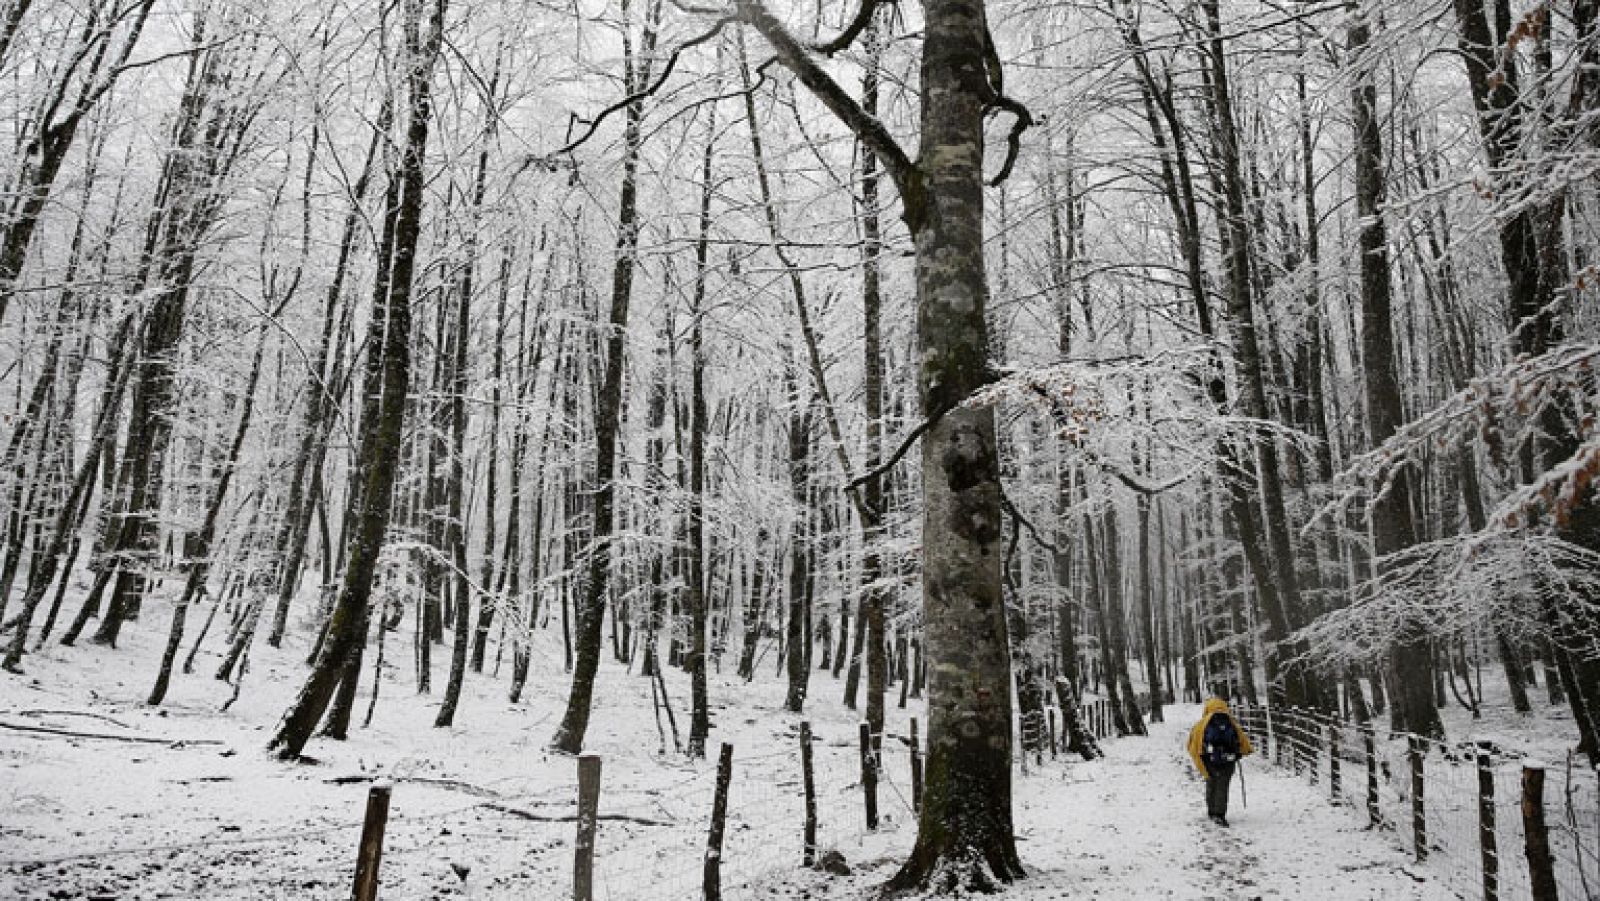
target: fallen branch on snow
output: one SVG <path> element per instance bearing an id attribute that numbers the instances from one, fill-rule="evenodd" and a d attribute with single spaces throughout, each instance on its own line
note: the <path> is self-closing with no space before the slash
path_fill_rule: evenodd
<path id="1" fill-rule="evenodd" d="M 175 747 L 190 745 L 222 745 L 224 741 L 212 739 L 181 739 L 118 735 L 106 733 L 84 732 L 0 721 L 0 728 L 10 729 L 16 731 L 79 738 L 122 741 L 126 742 L 164 745 Z"/>
<path id="2" fill-rule="evenodd" d="M 532 812 L 495 803 L 487 803 L 483 807 L 523 819 L 538 822 L 576 822 L 577 814 L 555 815 L 536 814 Z M 642 825 L 661 826 L 673 825 L 671 822 L 621 814 L 598 814 L 597 821 L 629 822 Z"/>

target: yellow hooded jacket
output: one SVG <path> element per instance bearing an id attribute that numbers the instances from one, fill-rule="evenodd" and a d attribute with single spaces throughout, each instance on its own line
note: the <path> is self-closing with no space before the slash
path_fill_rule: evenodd
<path id="1" fill-rule="evenodd" d="M 1225 701 L 1214 696 L 1205 702 L 1202 716 L 1189 733 L 1187 744 L 1187 750 L 1197 768 L 1205 778 L 1210 778 L 1202 758 L 1203 740 L 1205 729 L 1211 717 L 1218 714 L 1226 716 L 1231 720 L 1239 737 L 1241 758 L 1253 753 L 1253 747 L 1248 737 L 1231 714 Z"/>

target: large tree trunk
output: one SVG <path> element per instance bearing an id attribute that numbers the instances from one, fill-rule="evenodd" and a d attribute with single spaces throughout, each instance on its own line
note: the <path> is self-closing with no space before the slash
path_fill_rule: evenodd
<path id="1" fill-rule="evenodd" d="M 1001 493 L 994 410 L 990 407 L 956 408 L 987 381 L 988 334 L 983 239 L 983 116 L 993 89 L 986 76 L 985 48 L 991 46 L 982 0 L 927 0 L 921 72 L 921 144 L 915 176 L 901 184 L 905 216 L 915 238 L 920 401 L 924 416 L 937 419 L 922 439 L 923 510 L 923 584 L 929 673 L 927 778 L 917 840 L 909 858 L 889 884 L 891 888 L 986 888 L 1024 875 L 1015 846 L 1011 808 L 1011 669 L 1002 586 Z"/>
<path id="2" fill-rule="evenodd" d="M 351 516 L 353 524 L 344 578 L 311 673 L 267 746 L 283 759 L 298 758 L 343 681 L 356 682 L 368 626 L 371 589 L 390 517 L 399 465 L 410 369 L 411 293 L 424 193 L 424 161 L 432 113 L 431 78 L 443 36 L 446 0 L 435 0 L 424 33 L 420 7 L 408 9 L 404 25 L 408 122 L 400 165 L 390 176 L 374 291 L 374 309 L 368 327 L 369 350 L 363 380 L 363 406 Z"/>

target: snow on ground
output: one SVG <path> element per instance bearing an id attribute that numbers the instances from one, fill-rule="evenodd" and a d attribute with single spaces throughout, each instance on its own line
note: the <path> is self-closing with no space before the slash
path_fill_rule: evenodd
<path id="1" fill-rule="evenodd" d="M 193 675 L 178 678 L 165 708 L 144 707 L 167 611 L 156 605 L 116 649 L 48 647 L 26 660 L 28 676 L 0 676 L 0 898 L 253 899 L 347 898 L 366 793 L 374 777 L 396 782 L 380 879 L 386 899 L 556 899 L 570 897 L 575 762 L 545 751 L 567 690 L 559 638 L 543 637 L 523 704 L 508 704 L 502 680 L 470 676 L 455 730 L 431 728 L 437 699 L 414 693 L 409 642 L 389 635 L 390 661 L 372 725 L 345 742 L 315 741 L 307 748 L 316 765 L 278 763 L 263 751 L 272 727 L 298 687 L 306 648 L 298 639 L 278 651 L 258 643 L 239 702 L 221 714 L 231 688 L 210 678 L 217 659 L 202 652 Z M 915 836 L 904 735 L 920 704 L 890 709 L 880 832 L 865 833 L 860 798 L 855 716 L 838 702 L 841 686 L 825 673 L 815 674 L 807 718 L 814 724 L 821 845 L 841 851 L 853 872 L 842 878 L 799 868 L 802 814 L 796 715 L 781 711 L 782 686 L 769 648 L 753 686 L 719 673 L 711 697 L 738 701 L 715 710 L 710 759 L 692 762 L 661 747 L 646 682 L 606 660 L 587 749 L 605 760 L 595 892 L 600 899 L 697 899 L 718 741 L 736 746 L 730 818 L 722 862 L 727 898 L 847 899 L 864 897 L 891 874 Z M 1006 894 L 1013 898 L 1446 898 L 1428 871 L 1415 869 L 1393 835 L 1363 832 L 1358 818 L 1332 807 L 1300 781 L 1247 763 L 1248 810 L 1235 801 L 1233 830 L 1219 831 L 1204 818 L 1202 788 L 1182 752 L 1182 736 L 1198 710 L 1180 706 L 1146 738 L 1108 741 L 1108 759 L 1092 764 L 1047 759 L 1017 777 L 1019 848 L 1030 877 Z M 667 678 L 680 729 L 687 732 L 687 679 L 674 671 Z M 448 654 L 435 653 L 435 685 L 442 685 Z"/>
<path id="2" fill-rule="evenodd" d="M 1019 901 L 1090 898 L 1111 899 L 1433 899 L 1454 898 L 1429 870 L 1415 867 L 1391 834 L 1365 831 L 1356 817 L 1331 806 L 1302 782 L 1250 759 L 1243 765 L 1249 807 L 1243 806 L 1236 783 L 1227 830 L 1216 827 L 1205 817 L 1203 787 L 1181 747 L 1189 725 L 1199 716 L 1198 706 L 1181 705 L 1168 709 L 1168 723 L 1152 725 L 1149 737 L 1105 741 L 1106 759 L 1093 764 L 1050 760 L 1016 782 L 1019 849 L 1029 877 L 1001 896 Z M 870 872 L 846 885 L 794 897 L 840 899 L 864 897 L 868 887 L 889 877 L 914 832 L 884 842 L 890 851 L 874 860 Z"/>

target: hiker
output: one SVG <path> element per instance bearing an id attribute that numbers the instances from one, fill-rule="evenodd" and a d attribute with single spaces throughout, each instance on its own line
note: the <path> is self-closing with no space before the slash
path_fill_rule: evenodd
<path id="1" fill-rule="evenodd" d="M 1239 759 L 1253 752 L 1253 746 L 1228 709 L 1227 703 L 1221 697 L 1212 697 L 1205 702 L 1202 716 L 1190 731 L 1187 748 L 1190 755 L 1206 782 L 1207 813 L 1212 821 L 1223 827 L 1229 826 L 1226 817 L 1230 783 Z"/>

